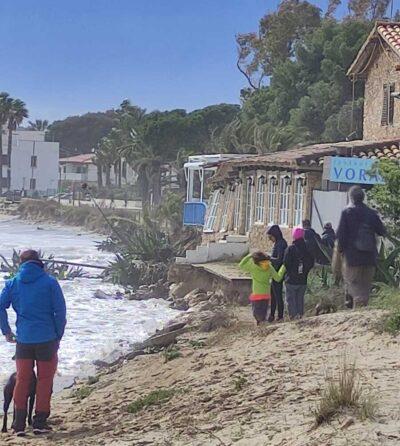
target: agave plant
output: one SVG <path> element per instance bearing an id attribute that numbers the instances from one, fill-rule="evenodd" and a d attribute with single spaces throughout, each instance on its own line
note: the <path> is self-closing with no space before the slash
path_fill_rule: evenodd
<path id="1" fill-rule="evenodd" d="M 377 270 L 375 280 L 378 282 L 395 287 L 400 287 L 400 240 L 392 236 L 388 236 L 386 240 L 382 242 L 379 251 L 377 266 Z"/>
<path id="2" fill-rule="evenodd" d="M 75 278 L 84 276 L 85 274 L 82 267 L 71 267 L 67 265 L 58 263 L 54 261 L 54 255 L 52 254 L 46 257 L 45 253 L 41 251 L 38 251 L 39 257 L 44 260 L 45 268 L 46 272 L 55 277 L 59 280 L 71 280 Z M 21 252 L 14 249 L 11 260 L 7 260 L 4 256 L 0 254 L 0 258 L 2 261 L 1 266 L 1 270 L 7 274 L 6 278 L 8 279 L 14 277 L 17 273 L 19 269 L 20 265 L 20 256 Z"/>

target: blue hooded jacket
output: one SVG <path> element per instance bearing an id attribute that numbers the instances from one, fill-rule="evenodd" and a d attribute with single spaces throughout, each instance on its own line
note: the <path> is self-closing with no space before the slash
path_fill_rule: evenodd
<path id="1" fill-rule="evenodd" d="M 66 323 L 66 309 L 65 300 L 61 289 L 56 279 L 47 274 L 40 263 L 35 261 L 29 261 L 22 264 L 17 275 L 13 279 L 8 280 L 0 296 L 0 325 L 3 335 L 7 335 L 12 331 L 9 325 L 6 309 L 12 306 L 17 315 L 16 326 L 16 332 L 17 342 L 30 344 L 47 342 L 62 339 Z"/>

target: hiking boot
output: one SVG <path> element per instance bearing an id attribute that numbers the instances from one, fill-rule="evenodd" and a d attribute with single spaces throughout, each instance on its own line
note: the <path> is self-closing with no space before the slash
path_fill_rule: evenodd
<path id="1" fill-rule="evenodd" d="M 17 436 L 21 437 L 25 435 L 25 431 L 26 423 L 27 412 L 26 410 L 16 409 L 14 413 L 14 417 L 11 428 L 12 428 L 14 432 Z"/>
<path id="2" fill-rule="evenodd" d="M 268 322 L 270 323 L 274 322 L 275 318 L 274 316 L 270 315 L 268 318 Z"/>
<path id="3" fill-rule="evenodd" d="M 32 426 L 33 430 L 33 433 L 36 435 L 48 434 L 48 433 L 52 432 L 52 428 L 48 425 L 47 420 L 49 413 L 41 412 L 37 412 L 34 417 Z"/>
<path id="4" fill-rule="evenodd" d="M 45 422 L 33 427 L 33 433 L 36 435 L 40 435 L 47 434 L 52 432 L 52 428 L 49 426 L 47 422 Z"/>
<path id="5" fill-rule="evenodd" d="M 25 437 L 26 435 L 25 431 L 16 431 L 14 432 L 17 437 Z"/>

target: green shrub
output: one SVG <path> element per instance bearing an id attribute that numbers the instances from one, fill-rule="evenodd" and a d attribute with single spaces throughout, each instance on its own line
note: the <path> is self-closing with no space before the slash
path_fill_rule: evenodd
<path id="1" fill-rule="evenodd" d="M 238 376 L 234 381 L 234 387 L 235 391 L 239 392 L 240 391 L 244 388 L 247 383 L 247 379 L 243 376 Z"/>
<path id="2" fill-rule="evenodd" d="M 92 393 L 94 389 L 92 387 L 84 386 L 74 390 L 71 395 L 72 397 L 77 399 L 80 401 L 81 401 L 86 398 Z"/>
<path id="3" fill-rule="evenodd" d="M 400 309 L 396 309 L 384 318 L 383 323 L 383 330 L 393 335 L 397 335 L 400 331 Z"/>
<path id="4" fill-rule="evenodd" d="M 199 340 L 190 340 L 189 343 L 193 348 L 194 349 L 200 349 L 205 347 L 206 345 L 207 344 L 203 341 Z"/>
<path id="5" fill-rule="evenodd" d="M 173 360 L 178 358 L 182 356 L 180 350 L 179 352 L 179 348 L 175 346 L 169 346 L 163 351 L 164 361 L 165 363 Z"/>
<path id="6" fill-rule="evenodd" d="M 92 385 L 98 382 L 99 381 L 99 377 L 97 376 L 89 376 L 87 381 L 88 385 Z"/>
<path id="7" fill-rule="evenodd" d="M 129 413 L 134 414 L 149 406 L 160 405 L 170 400 L 176 393 L 176 389 L 158 389 L 153 391 L 147 395 L 136 400 L 129 404 L 127 410 Z"/>
<path id="8" fill-rule="evenodd" d="M 400 331 L 400 289 L 382 285 L 380 285 L 375 291 L 371 299 L 370 306 L 373 308 L 381 309 L 387 311 L 377 322 L 375 327 L 378 332 L 386 332 L 396 336 Z"/>

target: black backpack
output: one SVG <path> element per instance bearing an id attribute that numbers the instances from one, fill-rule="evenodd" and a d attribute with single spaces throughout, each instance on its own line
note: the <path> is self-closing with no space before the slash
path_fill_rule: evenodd
<path id="1" fill-rule="evenodd" d="M 373 227 L 367 223 L 361 223 L 358 230 L 356 238 L 354 244 L 357 250 L 364 252 L 376 252 L 377 249 L 376 244 L 376 238 L 375 231 Z"/>

